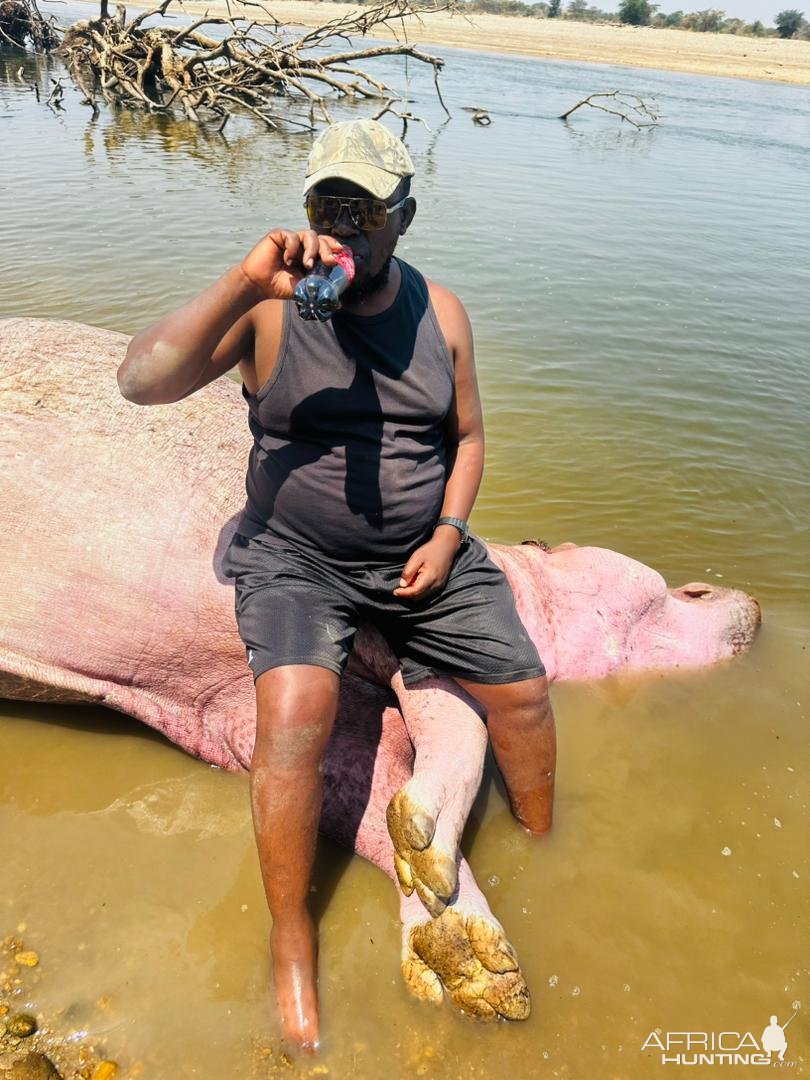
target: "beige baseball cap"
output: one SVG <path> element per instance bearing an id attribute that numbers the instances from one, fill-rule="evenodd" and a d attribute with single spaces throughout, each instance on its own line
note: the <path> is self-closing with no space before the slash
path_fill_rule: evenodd
<path id="1" fill-rule="evenodd" d="M 309 157 L 304 188 L 304 194 L 321 181 L 329 179 L 344 179 L 359 185 L 380 199 L 387 199 L 394 191 L 402 179 L 414 175 L 414 166 L 405 145 L 382 124 L 372 119 L 361 119 L 334 124 L 327 128 L 314 143 Z"/>

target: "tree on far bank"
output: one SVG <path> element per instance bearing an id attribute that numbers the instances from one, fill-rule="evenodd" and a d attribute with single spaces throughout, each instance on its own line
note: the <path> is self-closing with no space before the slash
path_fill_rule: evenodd
<path id="1" fill-rule="evenodd" d="M 559 16 L 561 7 L 562 0 L 549 0 L 547 17 L 552 18 Z"/>
<path id="2" fill-rule="evenodd" d="M 691 13 L 686 15 L 683 20 L 681 25 L 686 29 L 702 32 L 720 32 L 725 18 L 725 11 L 718 9 L 707 9 L 700 11 Z"/>
<path id="3" fill-rule="evenodd" d="M 804 23 L 804 18 L 803 13 L 795 9 L 790 9 L 779 12 L 776 16 L 775 23 L 780 38 L 791 38 L 795 36 L 802 27 Z"/>
<path id="4" fill-rule="evenodd" d="M 657 4 L 652 4 L 647 0 L 622 0 L 619 9 L 619 18 L 622 23 L 633 25 L 649 25 L 655 8 Z"/>

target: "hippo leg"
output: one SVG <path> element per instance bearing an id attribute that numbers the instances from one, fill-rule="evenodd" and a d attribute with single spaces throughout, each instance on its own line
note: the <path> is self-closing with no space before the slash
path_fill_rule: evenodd
<path id="1" fill-rule="evenodd" d="M 324 764 L 324 800 L 320 831 L 372 862 L 396 882 L 390 838 L 386 826 L 386 809 L 394 796 L 410 781 L 415 753 L 393 692 L 348 673 L 343 679 L 337 717 Z M 416 894 L 400 897 L 403 926 L 403 975 L 410 990 L 419 998 L 439 1002 L 445 993 L 460 1007 L 478 1016 L 501 1016 L 519 1020 L 529 1015 L 529 995 L 513 949 L 477 887 L 468 864 L 460 862 L 457 894 L 438 919 L 430 919 Z M 448 792 L 453 787 L 457 756 L 452 755 L 440 762 Z"/>
<path id="2" fill-rule="evenodd" d="M 413 897 L 401 896 L 401 916 L 403 928 L 402 969 L 406 984 L 416 996 L 439 1002 L 446 993 L 455 1004 L 469 1014 L 482 1018 L 527 1019 L 531 1008 L 530 995 L 513 947 L 506 937 L 503 928 L 490 911 L 486 901 L 476 884 L 469 865 L 462 858 L 459 869 L 458 895 L 438 918 L 427 918 L 424 910 Z"/>
<path id="3" fill-rule="evenodd" d="M 387 806 L 388 828 L 395 852 L 395 866 L 400 885 L 407 896 L 415 891 L 432 915 L 440 915 L 457 888 L 460 839 L 480 785 L 487 742 L 483 708 L 452 679 L 435 677 L 422 680 L 416 687 L 406 688 L 395 656 L 377 630 L 364 624 L 356 636 L 348 670 L 366 680 L 394 690 L 409 739 L 415 751 L 413 766 Z"/>
<path id="4" fill-rule="evenodd" d="M 430 678 L 409 689 L 405 687 L 400 673 L 396 672 L 392 680 L 405 726 L 415 751 L 413 775 L 391 800 L 387 809 L 388 829 L 396 852 L 395 865 L 400 885 L 407 896 L 414 891 L 432 916 L 440 915 L 456 892 L 458 880 L 459 847 L 461 836 L 480 786 L 487 743 L 486 730 L 478 711 L 481 707 L 453 681 L 446 678 Z"/>

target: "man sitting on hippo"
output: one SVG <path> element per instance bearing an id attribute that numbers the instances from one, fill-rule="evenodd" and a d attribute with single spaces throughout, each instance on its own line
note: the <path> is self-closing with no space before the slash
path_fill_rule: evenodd
<path id="1" fill-rule="evenodd" d="M 189 399 L 146 410 L 123 399 L 114 380 L 130 341 L 124 334 L 67 321 L 18 318 L 0 321 L 0 452 L 7 467 L 0 471 L 0 697 L 36 702 L 101 705 L 136 718 L 197 758 L 236 773 L 249 773 L 256 734 L 256 692 L 234 621 L 234 584 L 221 567 L 244 508 L 243 465 L 253 439 L 244 424 L 244 400 L 233 379 L 217 379 Z M 322 832 L 367 859 L 399 884 L 403 976 L 409 991 L 425 1001 L 451 1000 L 468 1014 L 517 1020 L 530 1015 L 529 991 L 513 947 L 457 848 L 481 779 L 487 737 L 478 705 L 452 678 L 440 676 L 407 689 L 396 658 L 377 630 L 365 623 L 358 632 L 341 686 L 337 718 L 325 757 Z M 522 622 L 543 658 L 549 681 L 595 679 L 622 672 L 669 671 L 707 666 L 731 658 L 751 646 L 761 616 L 756 601 L 740 591 L 698 581 L 670 589 L 658 572 L 620 553 L 594 547 L 526 541 L 514 545 L 488 544 L 489 556 L 507 577 Z M 430 811 L 417 821 L 401 811 L 414 803 Z M 449 903 L 441 900 L 451 873 L 459 883 Z"/>
<path id="2" fill-rule="evenodd" d="M 376 121 L 358 120 L 332 126 L 312 146 L 304 191 L 310 231 L 273 230 L 235 267 L 194 300 L 133 337 L 118 376 L 123 397 L 143 405 L 178 402 L 239 364 L 254 442 L 248 462 L 246 503 L 224 560 L 224 572 L 235 579 L 237 622 L 255 684 L 257 728 L 250 773 L 253 817 L 264 885 L 273 922 L 271 944 L 275 985 L 284 1031 L 304 1048 L 317 1045 L 316 934 L 306 904 L 323 795 L 322 763 L 335 718 L 340 684 L 361 620 L 377 627 L 396 654 L 403 686 L 412 689 L 449 675 L 486 711 L 490 738 L 516 817 L 531 833 L 542 834 L 551 824 L 556 738 L 545 667 L 518 613 L 508 580 L 467 526 L 483 471 L 484 436 L 469 320 L 459 298 L 393 255 L 398 241 L 413 221 L 416 205 L 409 193 L 414 168 L 405 146 Z M 333 266 L 345 242 L 352 250 L 357 273 L 340 309 L 329 322 L 300 320 L 291 299 L 295 286 L 318 261 Z M 407 886 L 411 873 L 401 849 L 430 842 L 436 823 L 430 809 L 405 793 L 389 808 L 389 827 L 397 847 L 398 873 Z M 424 891 L 442 909 L 457 887 L 456 858 L 449 858 Z"/>

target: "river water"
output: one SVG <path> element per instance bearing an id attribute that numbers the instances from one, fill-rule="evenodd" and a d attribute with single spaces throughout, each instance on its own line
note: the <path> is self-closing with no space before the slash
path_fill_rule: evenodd
<path id="1" fill-rule="evenodd" d="M 534 1014 L 524 1025 L 484 1024 L 409 1000 L 399 979 L 397 907 L 393 886 L 371 867 L 326 846 L 319 860 L 315 896 L 321 917 L 324 1050 L 316 1062 L 287 1064 L 281 1055 L 268 989 L 267 918 L 253 845 L 245 781 L 199 764 L 126 718 L 101 710 L 3 703 L 0 712 L 0 818 L 3 840 L 0 937 L 25 922 L 25 941 L 42 959 L 21 998 L 60 1038 L 89 1036 L 131 1076 L 223 1078 L 326 1075 L 341 1077 L 658 1077 L 661 1056 L 641 1048 L 651 1031 L 762 1031 L 771 1016 L 799 1013 L 788 1032 L 792 1075 L 802 1075 L 810 1050 L 807 908 L 809 865 L 807 746 L 810 270 L 810 89 L 436 49 L 448 59 L 443 91 L 455 117 L 444 126 L 427 71 L 390 62 L 375 67 L 407 92 L 432 129 L 409 128 L 419 213 L 400 253 L 462 296 L 473 321 L 487 427 L 487 472 L 473 520 L 478 533 L 499 543 L 535 538 L 610 546 L 658 568 L 673 586 L 700 579 L 745 588 L 763 604 L 764 628 L 751 654 L 712 671 L 556 686 L 560 757 L 555 827 L 540 844 L 517 830 L 491 777 L 476 805 L 465 846 L 477 877 L 514 943 L 533 994 Z M 66 112 L 52 113 L 15 79 L 21 63 L 28 81 L 61 74 L 18 54 L 0 60 L 0 314 L 66 318 L 132 332 L 182 303 L 238 260 L 268 227 L 301 224 L 300 187 L 308 136 L 270 135 L 238 122 L 228 124 L 227 142 L 179 120 L 103 112 L 95 122 L 68 89 Z M 657 129 L 639 132 L 599 113 L 559 122 L 557 115 L 587 93 L 621 87 L 657 100 L 665 117 Z M 486 106 L 494 123 L 476 128 L 463 106 Z M 87 10 L 53 6 L 66 19 Z"/>

